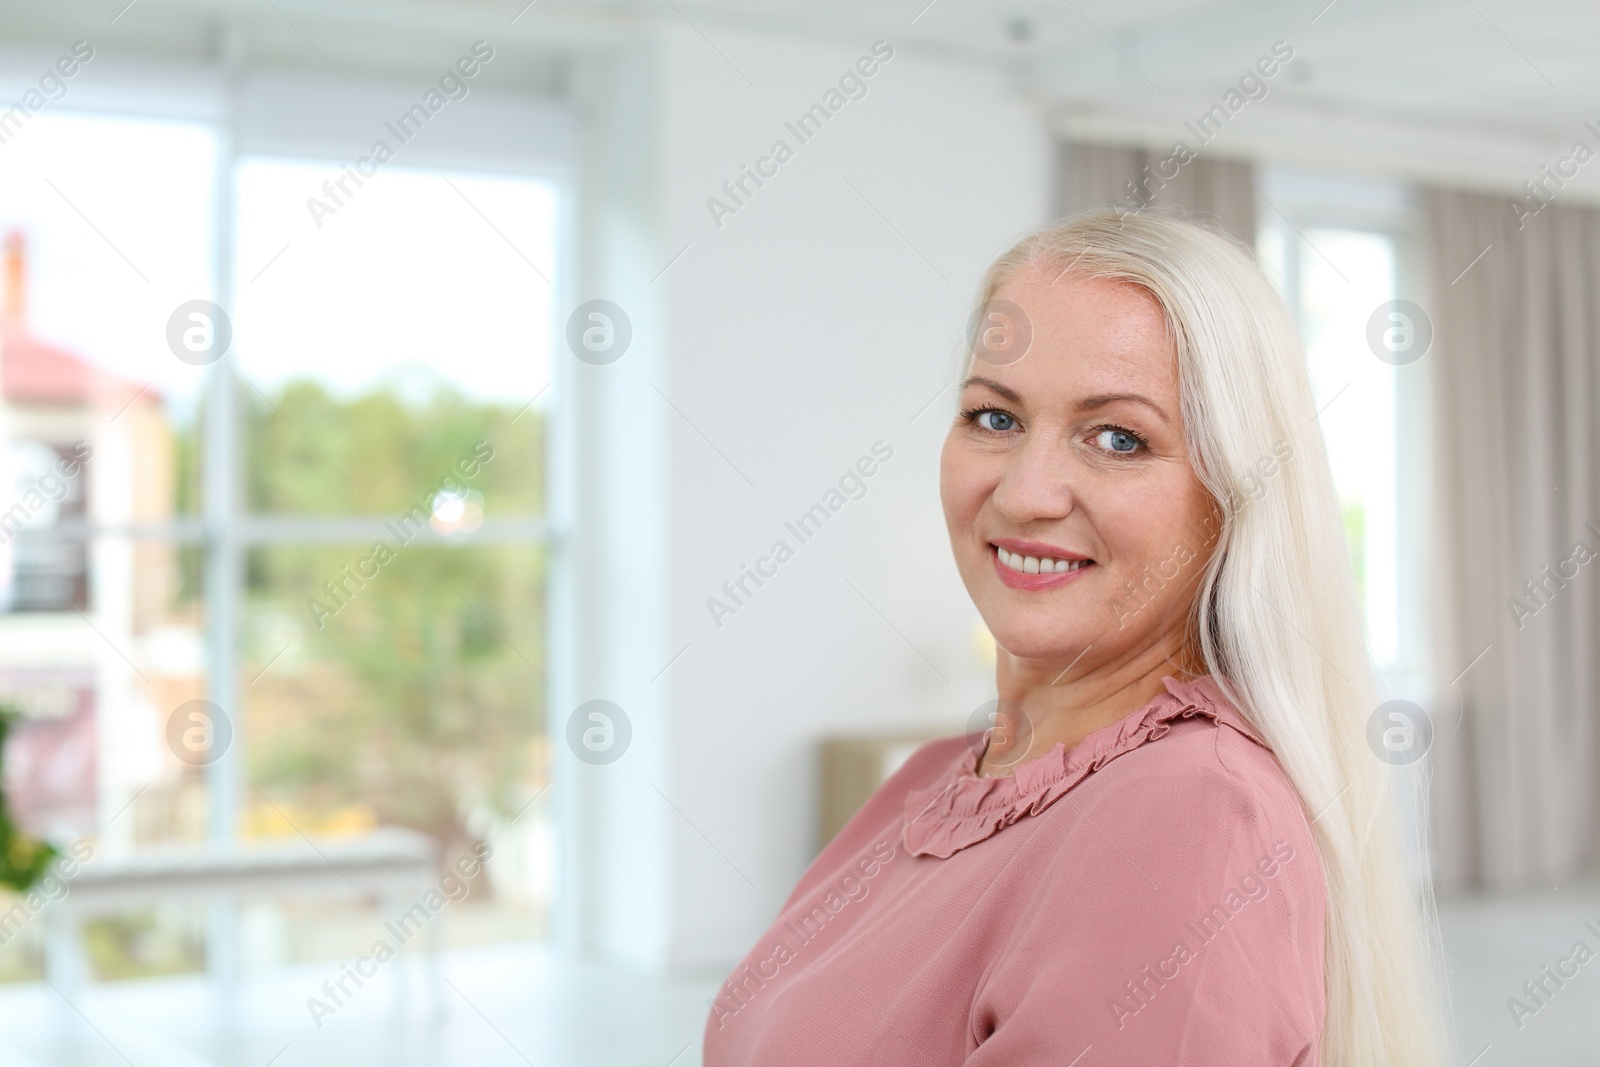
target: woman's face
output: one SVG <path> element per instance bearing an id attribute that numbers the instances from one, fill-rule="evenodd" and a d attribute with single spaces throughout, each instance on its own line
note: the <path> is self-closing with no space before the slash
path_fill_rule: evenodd
<path id="1" fill-rule="evenodd" d="M 941 461 L 941 496 L 957 564 L 970 595 L 999 645 L 1018 658 L 1052 661 L 1077 659 L 1093 646 L 1095 662 L 1136 654 L 1181 631 L 1211 547 L 1220 514 L 1190 464 L 1180 406 L 1175 348 L 1156 300 L 1140 286 L 1024 267 L 1000 287 L 989 307 L 1006 300 L 1019 309 L 1031 329 L 1031 342 L 1020 359 L 1012 352 L 972 359 L 959 399 L 960 412 L 946 439 Z"/>

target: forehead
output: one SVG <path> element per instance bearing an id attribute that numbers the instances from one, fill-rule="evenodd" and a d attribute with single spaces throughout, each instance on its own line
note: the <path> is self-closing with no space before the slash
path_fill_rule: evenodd
<path id="1" fill-rule="evenodd" d="M 1004 366 L 984 366 L 981 373 L 1020 390 L 1048 385 L 1072 394 L 1135 391 L 1169 403 L 1177 398 L 1176 349 L 1159 304 L 1147 290 L 1132 283 L 1065 273 L 1048 268 L 1028 267 L 1015 272 L 995 293 L 995 299 L 1014 303 L 1025 315 L 1033 336 L 1025 357 Z"/>

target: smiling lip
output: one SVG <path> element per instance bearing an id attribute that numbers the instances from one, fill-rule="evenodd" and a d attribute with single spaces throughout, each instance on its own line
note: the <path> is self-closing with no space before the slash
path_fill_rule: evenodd
<path id="1" fill-rule="evenodd" d="M 1027 591 L 1037 591 L 1056 588 L 1078 579 L 1096 564 L 1088 557 L 1041 542 L 1020 539 L 1002 538 L 990 543 L 993 564 L 1000 579 L 1011 588 Z M 1066 572 L 1032 573 L 1017 569 L 1001 561 L 1000 555 L 1002 550 L 1006 553 L 1043 560 L 1062 561 L 1079 564 Z"/>

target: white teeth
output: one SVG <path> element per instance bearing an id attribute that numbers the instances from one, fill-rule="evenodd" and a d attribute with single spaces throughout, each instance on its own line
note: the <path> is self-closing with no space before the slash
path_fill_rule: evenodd
<path id="1" fill-rule="evenodd" d="M 1084 566 L 1093 561 L 1087 560 L 1070 561 L 1065 559 L 1059 560 L 1024 556 L 996 546 L 998 557 L 1001 563 L 1011 569 L 1027 573 L 1067 573 Z"/>

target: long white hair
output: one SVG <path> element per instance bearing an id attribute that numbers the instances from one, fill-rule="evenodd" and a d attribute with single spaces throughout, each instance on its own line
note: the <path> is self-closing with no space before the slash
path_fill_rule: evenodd
<path id="1" fill-rule="evenodd" d="M 1306 806 L 1326 883 L 1325 977 L 1326 1010 L 1320 1062 L 1331 1067 L 1437 1067 L 1446 1049 L 1436 919 L 1430 890 L 1409 880 L 1402 844 L 1404 805 L 1414 805 L 1412 827 L 1425 827 L 1420 793 L 1400 787 L 1391 768 L 1368 748 L 1366 728 L 1376 697 L 1337 504 L 1299 337 L 1284 303 L 1241 244 L 1195 223 L 1164 214 L 1098 212 L 1074 217 L 1025 237 L 991 265 L 980 288 L 980 311 L 1014 272 L 1029 267 L 1138 284 L 1159 302 L 1176 346 L 1180 393 L 1192 463 L 1223 514 L 1220 539 L 1199 584 L 1191 622 L 1210 673 L 1270 746 Z M 1290 457 L 1262 490 L 1254 465 L 1288 445 Z"/>

